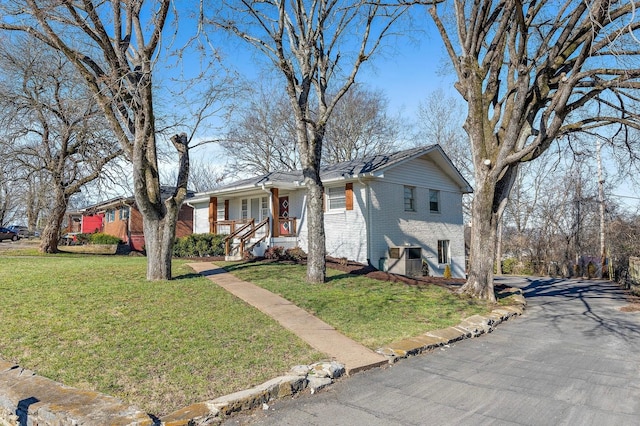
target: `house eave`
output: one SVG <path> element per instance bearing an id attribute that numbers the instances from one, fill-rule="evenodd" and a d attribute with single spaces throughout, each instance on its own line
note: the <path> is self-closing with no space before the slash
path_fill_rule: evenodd
<path id="1" fill-rule="evenodd" d="M 367 172 L 369 173 L 351 174 L 346 174 L 339 177 L 323 180 L 323 184 L 329 184 L 339 182 L 354 182 L 369 179 L 380 178 L 384 178 L 384 172 Z"/>
<path id="2" fill-rule="evenodd" d="M 224 188 L 224 189 L 208 191 L 198 194 L 188 201 L 191 203 L 199 203 L 208 202 L 211 197 L 239 196 L 242 195 L 273 188 L 295 190 L 304 187 L 303 183 L 299 181 L 288 182 L 272 181 L 267 181 L 267 182 Z"/>
<path id="3" fill-rule="evenodd" d="M 120 198 L 116 200 L 110 200 L 106 202 L 99 204 L 87 207 L 81 210 L 84 212 L 100 212 L 105 211 L 112 208 L 123 206 L 132 206 L 136 203 L 133 199 L 129 198 Z"/>

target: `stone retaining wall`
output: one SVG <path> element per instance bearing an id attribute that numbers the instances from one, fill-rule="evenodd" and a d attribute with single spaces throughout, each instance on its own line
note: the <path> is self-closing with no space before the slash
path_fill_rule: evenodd
<path id="1" fill-rule="evenodd" d="M 97 392 L 83 391 L 69 387 L 37 375 L 14 364 L 0 361 L 0 425 L 9 426 L 73 425 L 77 424 L 90 425 L 153 425 L 153 421 L 147 414 L 135 407 L 129 406 L 117 399 Z"/>
<path id="2" fill-rule="evenodd" d="M 157 425 L 176 426 L 218 424 L 224 416 L 235 412 L 259 407 L 268 408 L 267 403 L 275 399 L 290 396 L 307 389 L 313 393 L 331 384 L 345 372 L 344 366 L 336 362 L 323 362 L 310 365 L 294 366 L 287 375 L 275 378 L 253 388 L 189 406 L 159 419 L 153 419 L 137 407 L 127 405 L 115 398 L 96 392 L 75 389 L 37 375 L 14 364 L 0 361 L 0 426 L 15 426 L 110 425 L 153 426 Z"/>
<path id="3" fill-rule="evenodd" d="M 522 315 L 526 305 L 526 301 L 521 290 L 517 288 L 509 288 L 501 291 L 506 294 L 510 294 L 516 305 L 499 307 L 492 310 L 488 315 L 474 315 L 465 319 L 458 325 L 444 329 L 431 331 L 422 335 L 394 342 L 376 351 L 385 356 L 392 365 L 400 359 L 415 355 L 457 342 L 464 339 L 477 337 L 483 334 L 492 332 L 496 326 L 512 317 Z"/>
<path id="4" fill-rule="evenodd" d="M 220 423 L 224 416 L 240 411 L 261 407 L 268 409 L 267 402 L 284 397 L 289 397 L 306 389 L 313 393 L 329 385 L 345 373 L 344 365 L 333 361 L 293 367 L 286 375 L 270 380 L 253 388 L 189 406 L 160 419 L 152 418 L 137 407 L 127 405 L 113 397 L 96 392 L 75 389 L 37 375 L 14 364 L 0 360 L 0 426 L 124 425 L 141 426 L 165 425 L 170 426 L 207 425 Z M 491 332 L 498 323 L 523 313 L 526 303 L 521 290 L 513 288 L 504 291 L 513 294 L 518 306 L 501 307 L 484 316 L 476 315 L 465 319 L 457 326 L 430 332 L 423 335 L 397 342 L 378 350 L 391 364 L 400 359 L 452 343 L 459 340 Z"/>

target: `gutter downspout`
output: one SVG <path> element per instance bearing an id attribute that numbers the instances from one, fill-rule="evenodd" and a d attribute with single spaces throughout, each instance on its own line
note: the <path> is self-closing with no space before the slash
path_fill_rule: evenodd
<path id="1" fill-rule="evenodd" d="M 366 237 L 367 251 L 367 261 L 370 266 L 374 266 L 371 261 L 371 231 L 370 233 L 371 227 L 372 216 L 371 207 L 371 202 L 370 185 L 362 181 L 362 177 L 358 174 L 357 179 L 360 184 L 364 186 L 365 190 L 365 206 L 366 210 L 365 219 Z"/>

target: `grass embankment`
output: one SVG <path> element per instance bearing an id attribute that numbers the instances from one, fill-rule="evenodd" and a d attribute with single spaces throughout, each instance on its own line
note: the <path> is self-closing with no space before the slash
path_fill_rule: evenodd
<path id="1" fill-rule="evenodd" d="M 323 357 L 265 315 L 241 302 L 206 279 L 194 274 L 180 262 L 173 263 L 175 280 L 168 282 L 149 282 L 145 281 L 146 259 L 133 257 L 64 255 L 28 257 L 0 256 L 0 357 L 70 386 L 99 391 L 118 397 L 155 415 L 163 415 L 192 403 L 209 399 L 258 384 L 285 372 L 294 364 L 315 362 Z"/>
<path id="2" fill-rule="evenodd" d="M 92 256 L 67 253 L 53 256 L 19 257 L 36 251 L 9 251 L 0 257 L 0 357 L 70 386 L 100 391 L 120 398 L 160 417 L 181 407 L 255 385 L 283 373 L 296 364 L 313 362 L 324 358 L 269 318 L 235 298 L 206 279 L 194 274 L 180 261 L 173 262 L 175 280 L 168 282 L 149 282 L 145 281 L 146 257 Z M 374 349 L 392 341 L 457 324 L 461 318 L 490 310 L 487 304 L 458 296 L 436 285 L 419 288 L 328 270 L 328 283 L 312 286 L 305 282 L 305 266 L 264 262 L 225 265 L 235 275 L 279 294 L 313 313 L 345 334 Z"/>
<path id="3" fill-rule="evenodd" d="M 311 285 L 305 282 L 306 268 L 300 265 L 264 262 L 248 263 L 221 263 L 227 270 L 243 280 L 251 282 L 280 295 L 288 300 L 314 314 L 349 337 L 373 349 L 397 340 L 418 335 L 430 330 L 445 328 L 459 323 L 461 319 L 476 314 L 488 313 L 492 307 L 486 303 L 466 297 L 459 296 L 444 288 L 432 285 L 424 287 L 411 286 L 383 281 L 374 280 L 366 277 L 349 275 L 343 272 L 327 269 L 328 282 L 320 285 Z"/>

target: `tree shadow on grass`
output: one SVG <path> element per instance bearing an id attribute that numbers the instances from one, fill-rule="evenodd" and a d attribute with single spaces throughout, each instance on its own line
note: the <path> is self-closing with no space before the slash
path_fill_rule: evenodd
<path id="1" fill-rule="evenodd" d="M 173 277 L 172 280 L 182 280 L 198 278 L 202 276 L 204 274 L 192 273 L 188 273 L 179 275 Z"/>

